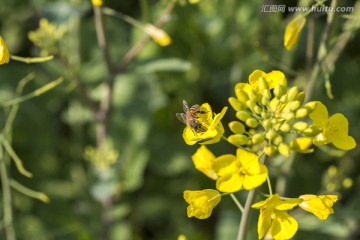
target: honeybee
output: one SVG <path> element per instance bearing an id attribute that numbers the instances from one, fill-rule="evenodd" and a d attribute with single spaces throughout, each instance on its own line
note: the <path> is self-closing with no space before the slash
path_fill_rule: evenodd
<path id="1" fill-rule="evenodd" d="M 183 109 L 184 113 L 176 113 L 176 117 L 182 122 L 191 128 L 195 133 L 199 133 L 207 131 L 206 130 L 206 129 L 198 120 L 198 114 L 202 114 L 206 113 L 204 111 L 200 111 L 200 106 L 197 104 L 194 105 L 189 108 L 188 104 L 184 99 L 183 101 Z"/>

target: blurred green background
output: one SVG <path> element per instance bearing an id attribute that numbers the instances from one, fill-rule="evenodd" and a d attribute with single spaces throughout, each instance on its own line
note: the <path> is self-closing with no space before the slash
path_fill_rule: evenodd
<path id="1" fill-rule="evenodd" d="M 41 50 L 28 39 L 28 33 L 37 29 L 41 18 L 47 18 L 53 25 L 66 27 L 67 31 L 60 39 L 55 59 L 49 62 L 29 65 L 14 61 L 0 67 L 0 103 L 16 97 L 16 87 L 22 78 L 32 72 L 37 76 L 23 90 L 28 93 L 61 76 L 65 78 L 64 82 L 49 92 L 21 104 L 13 126 L 12 145 L 26 167 L 34 176 L 32 180 L 20 175 L 12 162 L 9 176 L 32 189 L 46 193 L 52 199 L 47 205 L 13 190 L 14 229 L 19 240 L 102 239 L 104 212 L 101 202 L 111 196 L 113 202 L 108 215 L 111 221 L 109 239 L 123 240 L 158 239 L 177 239 L 181 233 L 189 239 L 235 239 L 240 218 L 239 210 L 229 197 L 224 197 L 208 220 L 188 219 L 186 215 L 187 205 L 182 196 L 184 189 L 195 190 L 215 187 L 214 182 L 194 169 L 191 157 L 198 146 L 187 146 L 182 139 L 183 124 L 176 119 L 175 112 L 182 112 L 182 100 L 186 99 L 191 104 L 208 102 L 216 113 L 228 105 L 227 98 L 234 95 L 233 88 L 237 82 L 246 82 L 249 74 L 257 68 L 267 72 L 277 69 L 287 74 L 289 84 L 305 88 L 316 57 L 319 43 L 326 24 L 326 13 L 311 14 L 312 32 L 307 24 L 295 49 L 289 52 L 283 47 L 283 36 L 286 25 L 293 16 L 287 12 L 263 13 L 261 9 L 263 5 L 277 5 L 296 6 L 299 1 L 273 1 L 201 0 L 196 6 L 180 0 L 163 29 L 172 37 L 172 44 L 164 48 L 151 41 L 115 80 L 110 116 L 108 120 L 110 142 L 118 154 L 117 161 L 103 172 L 84 157 L 84 148 L 95 145 L 95 116 L 80 94 L 81 86 L 86 88 L 93 100 L 99 100 L 107 77 L 106 67 L 97 43 L 93 11 L 90 0 L 2 0 L 0 5 L 0 34 L 6 42 L 11 54 L 21 56 L 40 56 Z M 337 192 L 342 198 L 335 205 L 335 214 L 323 222 L 309 214 L 293 211 L 293 216 L 299 221 L 299 230 L 293 239 L 359 239 L 360 208 L 359 147 L 347 153 L 336 150 L 330 146 L 307 155 L 296 155 L 294 163 L 289 170 L 272 169 L 273 185 L 279 184 L 276 177 L 282 172 L 287 180 L 285 195 L 292 198 L 307 193 Z M 360 33 L 355 29 L 333 68 L 330 77 L 334 100 L 327 96 L 322 72 L 315 83 L 311 100 L 321 100 L 327 105 L 330 115 L 340 111 L 349 119 L 351 135 L 358 141 L 360 136 L 360 47 Z M 145 35 L 142 31 L 119 19 L 104 15 L 108 44 L 112 62 L 119 63 L 127 51 Z M 105 0 L 104 5 L 134 18 L 144 23 L 157 21 L 169 1 L 144 0 Z M 330 44 L 336 43 L 348 18 L 342 13 L 336 15 L 330 34 Z M 208 147 L 217 155 L 236 151 L 230 145 L 222 142 Z M 257 212 L 253 210 L 248 239 L 257 239 Z M 315 40 L 312 61 L 307 61 L 309 35 Z M 226 136 L 229 132 L 226 123 L 234 119 L 235 114 L 230 108 L 224 120 Z M 1 128 L 6 120 L 9 108 L 1 108 Z M 353 6 L 355 1 L 338 1 L 340 6 Z M 245 192 L 238 195 L 243 203 L 246 196 Z M 5 239 L 4 229 L 1 229 L 0 239 Z M 286 165 L 286 160 L 279 159 L 280 164 Z"/>

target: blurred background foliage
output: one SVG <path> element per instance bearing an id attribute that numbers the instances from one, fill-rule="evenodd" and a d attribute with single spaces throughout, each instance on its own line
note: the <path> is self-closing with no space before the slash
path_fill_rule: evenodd
<path id="1" fill-rule="evenodd" d="M 208 220 L 190 219 L 186 217 L 186 204 L 181 195 L 185 189 L 195 190 L 215 187 L 214 183 L 194 169 L 191 157 L 197 146 L 186 146 L 182 138 L 183 124 L 176 119 L 175 113 L 182 111 L 182 100 L 186 99 L 191 104 L 208 102 L 215 112 L 219 112 L 233 93 L 233 87 L 238 81 L 246 82 L 249 74 L 257 68 L 266 72 L 277 69 L 285 72 L 291 85 L 306 87 L 309 72 L 313 66 L 321 35 L 326 25 L 326 13 L 311 14 L 314 31 L 310 32 L 307 24 L 295 49 L 288 53 L 283 46 L 283 34 L 286 25 L 294 15 L 287 13 L 263 13 L 260 8 L 265 4 L 282 4 L 295 7 L 299 1 L 272 1 L 202 0 L 194 6 L 180 0 L 163 29 L 172 37 L 172 44 L 164 48 L 150 41 L 122 74 L 116 74 L 110 116 L 107 122 L 109 127 L 108 146 L 100 155 L 109 160 L 110 166 L 103 171 L 92 157 L 96 143 L 95 134 L 96 119 L 93 112 L 81 95 L 82 87 L 88 90 L 91 99 L 98 101 L 104 90 L 104 82 L 107 77 L 106 66 L 97 43 L 93 11 L 90 0 L 2 0 L 0 8 L 0 32 L 12 54 L 20 56 L 39 56 L 50 52 L 56 55 L 55 60 L 35 65 L 28 65 L 14 61 L 0 67 L 0 103 L 15 98 L 18 82 L 29 73 L 35 73 L 35 79 L 25 86 L 24 93 L 30 92 L 61 76 L 65 79 L 63 83 L 45 94 L 22 103 L 13 125 L 12 144 L 24 165 L 35 176 L 30 179 L 23 176 L 11 165 L 10 177 L 32 189 L 46 193 L 52 199 L 47 205 L 13 190 L 13 220 L 17 239 L 31 240 L 60 239 L 100 239 L 104 230 L 104 213 L 110 220 L 110 239 L 122 240 L 159 239 L 177 239 L 181 233 L 189 239 L 235 239 L 241 214 L 229 197 L 225 197 Z M 281 172 L 271 172 L 274 179 L 280 174 L 286 178 L 285 196 L 294 197 L 307 193 L 337 192 L 342 198 L 335 206 L 335 213 L 324 223 L 309 214 L 293 212 L 300 228 L 294 239 L 359 239 L 360 207 L 360 180 L 359 147 L 347 153 L 327 147 L 306 155 L 296 155 L 292 167 L 287 169 L 286 159 L 276 159 L 283 167 Z M 323 72 L 317 79 L 310 100 L 322 100 L 328 107 L 330 114 L 341 112 L 349 119 L 351 135 L 359 142 L 360 138 L 360 83 L 360 31 L 355 31 L 330 73 L 330 79 L 334 99 L 328 99 Z M 108 44 L 112 62 L 119 63 L 127 51 L 145 35 L 142 31 L 119 19 L 104 15 Z M 144 23 L 155 22 L 164 10 L 169 1 L 144 0 L 128 1 L 104 0 L 105 6 L 128 15 Z M 45 53 L 28 39 L 28 32 L 38 30 L 40 18 L 47 18 L 49 22 L 67 30 L 59 35 L 58 46 Z M 343 14 L 337 14 L 330 35 L 331 41 L 336 42 L 346 20 Z M 210 147 L 216 155 L 235 151 L 228 144 L 220 143 Z M 306 51 L 310 33 L 314 40 L 313 61 L 307 61 Z M 251 220 L 248 239 L 257 239 L 256 226 L 257 217 L 255 213 Z M 112 205 L 107 214 L 102 204 L 110 195 L 112 199 Z M 9 109 L 4 107 L 1 112 L 1 124 L 5 123 Z M 235 113 L 228 111 L 223 123 L 233 120 Z M 341 6 L 353 6 L 356 1 L 338 1 Z M 4 229 L 1 229 L 0 238 L 5 240 Z M 284 184 L 273 180 L 274 185 Z"/>

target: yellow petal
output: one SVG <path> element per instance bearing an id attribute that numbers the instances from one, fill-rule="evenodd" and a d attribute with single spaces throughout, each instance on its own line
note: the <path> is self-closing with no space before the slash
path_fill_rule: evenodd
<path id="1" fill-rule="evenodd" d="M 103 0 L 91 0 L 93 5 L 97 7 L 104 5 L 103 4 Z"/>
<path id="2" fill-rule="evenodd" d="M 256 174 L 252 175 L 245 175 L 243 184 L 243 188 L 247 190 L 250 190 L 260 186 L 261 185 L 265 182 L 268 174 L 268 171 L 265 165 L 260 165 L 260 172 Z"/>
<path id="3" fill-rule="evenodd" d="M 343 150 L 348 150 L 352 149 L 356 147 L 356 143 L 354 139 L 350 136 L 348 136 L 348 121 L 344 115 L 340 113 L 336 113 L 338 114 L 335 114 L 329 118 L 328 123 L 325 128 L 324 134 L 328 141 L 333 143 L 335 147 L 336 147 Z"/>
<path id="4" fill-rule="evenodd" d="M 144 29 L 147 34 L 151 36 L 154 41 L 155 42 L 161 46 L 167 46 L 171 43 L 171 39 L 167 33 L 161 29 L 154 26 L 155 25 L 150 24 L 146 24 Z"/>
<path id="5" fill-rule="evenodd" d="M 195 217 L 199 219 L 203 219 L 208 218 L 211 214 L 214 207 L 220 202 L 221 198 L 221 196 L 219 192 L 215 190 L 211 189 L 204 189 L 206 190 L 196 191 L 192 191 L 188 190 L 184 191 L 184 195 L 183 196 L 185 200 L 189 205 L 187 209 L 187 214 L 189 218 L 194 216 Z"/>
<path id="6" fill-rule="evenodd" d="M 237 89 L 240 89 L 246 92 L 247 93 L 250 91 L 248 90 L 252 90 L 252 86 L 250 84 L 244 83 L 237 83 L 235 87 L 235 91 L 236 93 Z"/>
<path id="7" fill-rule="evenodd" d="M 299 198 L 293 198 L 291 199 L 283 200 L 278 203 L 275 208 L 278 210 L 290 210 L 292 209 L 302 202 L 303 200 Z"/>
<path id="8" fill-rule="evenodd" d="M 1 36 L 0 37 L 0 65 L 3 64 L 5 64 L 9 62 L 10 56 L 9 51 L 5 42 Z"/>
<path id="9" fill-rule="evenodd" d="M 219 191 L 224 192 L 230 193 L 239 191 L 242 187 L 244 179 L 244 176 L 239 174 L 230 174 L 218 178 L 216 182 L 216 187 Z"/>
<path id="10" fill-rule="evenodd" d="M 270 230 L 271 236 L 272 234 L 273 239 L 277 240 L 290 239 L 294 236 L 298 229 L 298 224 L 296 220 L 285 212 L 283 211 L 276 211 L 275 218 L 276 219 L 273 219 L 272 225 Z"/>
<path id="11" fill-rule="evenodd" d="M 305 26 L 306 18 L 302 16 L 298 16 L 300 17 L 297 17 L 290 22 L 288 24 L 285 31 L 284 38 L 284 45 L 287 50 L 291 50 L 297 42 L 299 37 L 299 35 L 304 26 Z"/>
<path id="12" fill-rule="evenodd" d="M 235 173 L 238 171 L 238 167 L 237 160 L 235 156 L 231 154 L 226 154 L 218 157 L 213 161 L 212 168 L 216 172 L 218 176 L 223 176 L 229 174 Z"/>
<path id="13" fill-rule="evenodd" d="M 327 123 L 328 119 L 328 113 L 327 109 L 325 105 L 318 101 L 316 101 L 316 105 L 314 110 L 309 114 L 310 119 L 313 121 L 314 125 L 322 127 Z"/>
<path id="14" fill-rule="evenodd" d="M 308 195 L 302 195 L 298 198 L 300 198 L 304 200 L 299 206 L 304 210 L 312 213 L 320 219 L 323 220 L 327 219 L 328 216 L 334 212 L 332 208 L 333 204 L 339 199 L 336 195 L 320 195 L 318 196 L 310 194 L 306 194 Z"/>
<path id="15" fill-rule="evenodd" d="M 276 87 L 279 84 L 286 87 L 287 85 L 287 81 L 284 73 L 280 71 L 272 71 L 266 75 L 265 79 L 268 83 L 269 84 L 269 88 L 272 89 Z"/>
<path id="16" fill-rule="evenodd" d="M 253 153 L 240 148 L 238 148 L 237 151 L 236 156 L 239 161 L 243 167 L 247 170 L 247 172 L 255 174 L 258 173 L 260 173 L 260 165 L 258 161 L 258 157 L 257 155 Z"/>
<path id="17" fill-rule="evenodd" d="M 213 153 L 204 146 L 201 146 L 195 153 L 192 157 L 192 159 L 196 169 L 200 171 L 210 178 L 216 180 L 218 176 L 217 175 L 213 169 L 212 166 L 212 164 L 215 159 L 215 157 Z"/>
<path id="18" fill-rule="evenodd" d="M 314 149 L 309 149 L 309 148 L 312 144 L 312 139 L 307 137 L 300 137 L 302 138 L 297 138 L 291 141 L 290 144 L 290 148 L 295 151 L 303 153 L 310 153 L 314 151 Z"/>
<path id="19" fill-rule="evenodd" d="M 248 81 L 253 90 L 258 90 L 258 87 L 260 78 L 265 78 L 266 74 L 266 73 L 260 70 L 254 70 L 249 76 Z"/>
<path id="20" fill-rule="evenodd" d="M 269 230 L 271 226 L 272 220 L 271 216 L 273 212 L 272 209 L 261 209 L 258 221 L 258 238 L 261 239 L 266 235 Z"/>

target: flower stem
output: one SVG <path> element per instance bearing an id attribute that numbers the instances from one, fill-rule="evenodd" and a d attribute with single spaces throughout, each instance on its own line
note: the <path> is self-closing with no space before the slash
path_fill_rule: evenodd
<path id="1" fill-rule="evenodd" d="M 272 187 L 271 184 L 269 175 L 268 174 L 267 179 L 268 188 L 270 196 L 273 195 Z"/>
<path id="2" fill-rule="evenodd" d="M 236 197 L 232 192 L 230 195 L 233 200 L 242 213 L 243 213 L 244 209 L 243 207 Z"/>
<path id="3" fill-rule="evenodd" d="M 238 240 L 245 240 L 246 238 L 248 227 L 247 228 L 250 217 L 250 214 L 251 206 L 255 197 L 255 189 L 253 189 L 249 191 L 246 201 L 244 211 L 243 209 L 243 214 L 241 218 L 237 239 Z"/>
<path id="4" fill-rule="evenodd" d="M 55 57 L 52 55 L 44 57 L 38 57 L 34 58 L 26 57 L 22 57 L 13 55 L 9 57 L 12 58 L 10 59 L 17 61 L 29 64 L 33 63 L 37 63 L 44 62 L 51 60 Z"/>
<path id="5" fill-rule="evenodd" d="M 2 187 L 3 201 L 3 219 L 6 237 L 5 239 L 8 240 L 14 240 L 16 239 L 15 232 L 13 226 L 12 204 L 11 203 L 11 193 L 9 181 L 7 173 L 6 165 L 4 160 L 3 149 L 2 145 L 0 145 L 0 174 Z"/>

